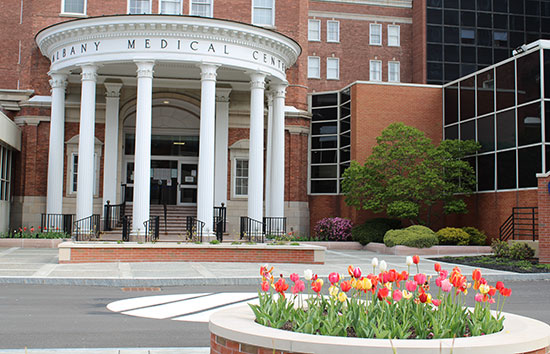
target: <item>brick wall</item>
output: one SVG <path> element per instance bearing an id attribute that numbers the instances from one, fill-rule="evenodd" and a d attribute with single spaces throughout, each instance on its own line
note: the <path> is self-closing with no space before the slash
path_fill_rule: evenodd
<path id="1" fill-rule="evenodd" d="M 550 197 L 548 187 L 550 180 L 550 174 L 543 175 L 538 175 L 538 189 L 537 194 L 539 226 L 539 263 L 550 263 Z"/>
<path id="2" fill-rule="evenodd" d="M 271 348 L 258 347 L 253 345 L 246 344 L 237 342 L 215 335 L 211 333 L 210 347 L 211 349 L 210 353 L 213 354 L 300 354 L 300 353 L 275 350 Z"/>
<path id="3" fill-rule="evenodd" d="M 412 55 L 413 67 L 412 82 L 419 83 L 427 83 L 427 56 L 426 52 L 427 48 L 426 39 L 426 21 L 427 23 L 426 14 L 426 0 L 415 0 L 413 3 L 413 19 L 412 38 L 413 48 Z"/>

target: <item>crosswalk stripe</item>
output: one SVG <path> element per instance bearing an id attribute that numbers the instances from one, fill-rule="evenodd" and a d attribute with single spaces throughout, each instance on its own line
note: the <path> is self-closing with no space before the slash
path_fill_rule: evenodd
<path id="1" fill-rule="evenodd" d="M 111 311 L 116 312 L 120 312 L 157 305 L 183 300 L 199 296 L 204 296 L 212 293 L 196 293 L 194 294 L 161 295 L 142 297 L 136 298 L 126 299 L 113 302 L 107 305 L 107 308 Z"/>

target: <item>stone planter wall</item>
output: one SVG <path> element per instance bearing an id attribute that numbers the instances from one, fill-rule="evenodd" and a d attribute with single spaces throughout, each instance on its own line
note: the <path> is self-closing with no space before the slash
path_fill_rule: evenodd
<path id="1" fill-rule="evenodd" d="M 446 255 L 483 254 L 485 253 L 490 254 L 492 251 L 490 246 L 460 246 L 440 245 L 427 248 L 416 248 L 399 245 L 392 247 L 388 247 L 381 243 L 377 243 L 371 242 L 365 246 L 365 249 L 373 252 L 377 252 L 382 254 L 399 255 L 405 256 L 406 255 Z"/>
<path id="2" fill-rule="evenodd" d="M 43 239 L 21 238 L 6 238 L 4 239 L 0 239 L 0 247 L 11 247 L 34 248 L 57 248 L 60 243 L 67 241 L 63 239 Z"/>

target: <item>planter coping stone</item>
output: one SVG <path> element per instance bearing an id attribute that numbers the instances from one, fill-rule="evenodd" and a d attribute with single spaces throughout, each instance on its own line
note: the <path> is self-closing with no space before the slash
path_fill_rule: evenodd
<path id="1" fill-rule="evenodd" d="M 88 242 L 84 241 L 78 242 L 64 242 L 58 245 L 59 248 L 120 248 L 126 249 L 137 248 L 152 249 L 175 248 L 198 248 L 221 249 L 265 249 L 269 250 L 273 249 L 302 250 L 325 251 L 325 247 L 310 245 L 305 245 L 301 244 L 292 246 L 288 245 L 246 244 L 234 245 L 223 243 L 217 244 L 203 243 L 199 244 L 191 243 L 163 242 L 149 243 L 125 242 L 121 243 L 100 241 L 92 241 Z"/>

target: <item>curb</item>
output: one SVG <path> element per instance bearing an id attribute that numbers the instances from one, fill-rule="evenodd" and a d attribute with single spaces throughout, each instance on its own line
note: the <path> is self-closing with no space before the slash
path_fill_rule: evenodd
<path id="1" fill-rule="evenodd" d="M 184 348 L 64 348 L 30 349 L 0 349 L 0 354 L 59 354 L 63 353 L 68 354 L 206 354 L 210 353 L 210 347 L 186 347 Z"/>

